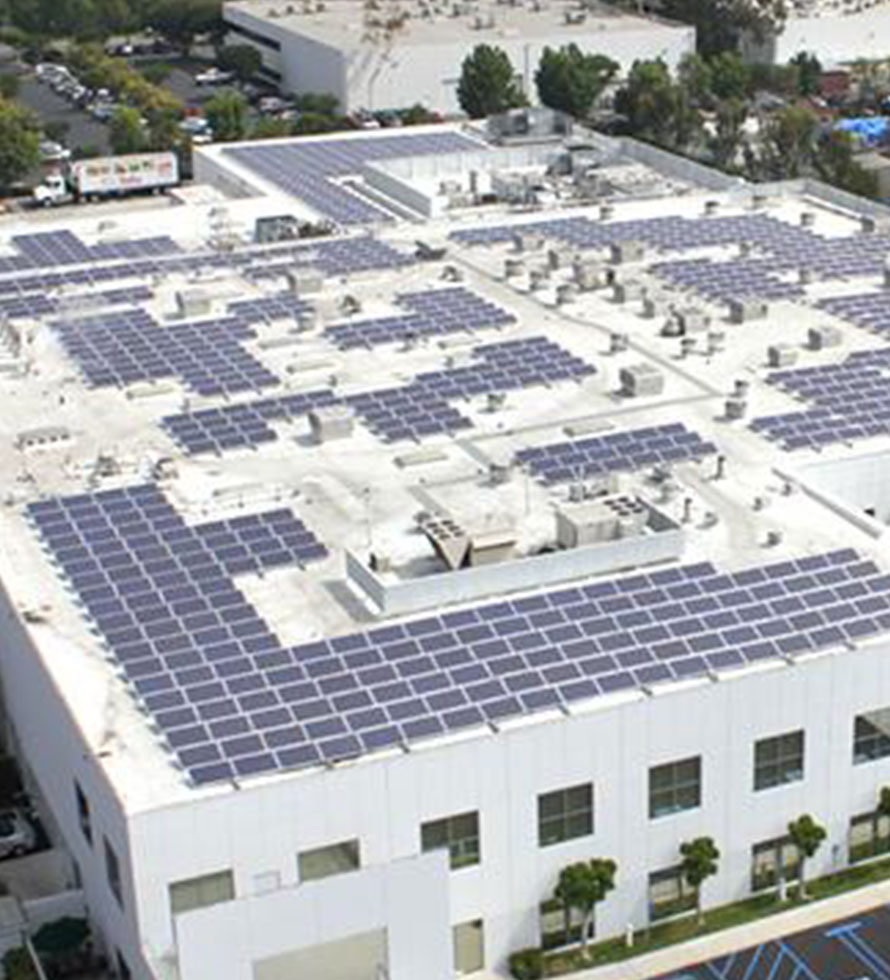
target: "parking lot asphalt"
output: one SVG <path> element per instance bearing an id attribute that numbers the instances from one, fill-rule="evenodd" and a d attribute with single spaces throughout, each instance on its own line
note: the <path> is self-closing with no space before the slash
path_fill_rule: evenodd
<path id="1" fill-rule="evenodd" d="M 773 940 L 675 972 L 661 975 L 657 980 L 890 980 L 890 906 L 883 905 L 864 913 Z"/>
<path id="2" fill-rule="evenodd" d="M 92 146 L 98 149 L 100 153 L 108 153 L 108 126 L 94 119 L 86 112 L 74 106 L 57 94 L 47 85 L 40 82 L 33 75 L 21 75 L 17 100 L 38 115 L 43 123 L 59 121 L 67 124 L 68 128 L 64 141 L 65 145 L 73 149 Z"/>

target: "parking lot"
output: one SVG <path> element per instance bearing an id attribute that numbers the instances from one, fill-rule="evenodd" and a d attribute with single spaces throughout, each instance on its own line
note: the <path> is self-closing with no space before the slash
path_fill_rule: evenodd
<path id="1" fill-rule="evenodd" d="M 881 906 L 866 913 L 774 940 L 670 974 L 663 975 L 657 980 L 890 980 L 890 906 Z"/>

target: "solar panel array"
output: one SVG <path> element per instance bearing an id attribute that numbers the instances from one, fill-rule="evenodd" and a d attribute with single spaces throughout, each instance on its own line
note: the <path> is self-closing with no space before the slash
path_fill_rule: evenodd
<path id="1" fill-rule="evenodd" d="M 689 430 L 681 423 L 669 423 L 663 425 L 611 433 L 607 435 L 578 439 L 523 449 L 516 454 L 517 460 L 548 485 L 591 478 L 618 472 L 631 472 L 647 466 L 671 464 L 693 459 L 698 460 L 717 451 L 713 443 L 704 441 L 698 434 Z"/>
<path id="2" fill-rule="evenodd" d="M 453 433 L 471 427 L 472 422 L 449 403 L 455 399 L 467 400 L 482 395 L 571 380 L 579 382 L 596 371 L 593 367 L 546 338 L 539 336 L 477 346 L 473 349 L 474 363 L 420 374 L 410 384 L 341 396 L 325 389 L 164 417 L 161 425 L 188 453 L 221 452 L 230 449 L 256 447 L 277 438 L 272 422 L 293 420 L 319 405 L 348 404 L 372 432 L 384 441 L 419 440 L 436 434 Z"/>
<path id="3" fill-rule="evenodd" d="M 890 368 L 890 349 L 854 352 L 839 364 L 831 364 L 774 372 L 768 376 L 768 382 L 809 403 L 810 407 L 801 411 L 760 417 L 752 421 L 751 428 L 790 451 L 805 448 L 817 449 L 833 443 L 845 443 L 890 433 L 890 384 L 887 379 Z"/>
<path id="4" fill-rule="evenodd" d="M 154 295 L 151 289 L 145 286 L 133 286 L 80 294 L 71 294 L 63 296 L 51 296 L 40 293 L 33 294 L 0 296 L 0 315 L 11 319 L 18 317 L 39 318 L 57 313 L 61 310 L 82 306 L 91 307 L 127 305 L 150 300 Z"/>
<path id="5" fill-rule="evenodd" d="M 292 514 L 281 512 L 190 528 L 154 485 L 150 485 L 44 501 L 27 508 L 52 558 L 173 753 L 195 784 L 349 759 L 368 752 L 663 681 L 693 677 L 868 637 L 890 629 L 890 577 L 850 548 L 723 574 L 704 562 L 498 601 L 285 648 L 233 583 L 232 563 L 289 550 L 298 561 L 301 537 Z M 268 533 L 283 545 L 259 546 Z"/>
<path id="6" fill-rule="evenodd" d="M 345 185 L 344 177 L 361 176 L 367 163 L 401 157 L 439 155 L 485 149 L 485 144 L 456 132 L 426 132 L 307 141 L 303 140 L 267 145 L 260 144 L 224 149 L 225 154 L 290 195 L 301 200 L 318 213 L 342 224 L 351 225 L 392 220 L 392 213 L 373 203 L 365 196 L 358 196 Z"/>
<path id="7" fill-rule="evenodd" d="M 200 782 L 210 762 L 224 756 L 242 775 L 284 763 L 268 750 L 272 745 L 285 746 L 300 740 L 292 715 L 268 674 L 284 654 L 276 637 L 231 580 L 234 574 L 290 564 L 305 564 L 325 555 L 325 550 L 289 509 L 190 527 L 154 485 L 140 486 L 45 501 L 29 505 L 27 512 L 59 570 L 68 581 L 89 620 L 184 767 Z"/>
<path id="8" fill-rule="evenodd" d="M 340 403 L 331 389 L 320 389 L 315 391 L 254 400 L 248 403 L 204 409 L 165 417 L 162 421 L 163 428 L 188 454 L 217 453 L 240 448 L 254 448 L 277 439 L 276 432 L 270 423 L 291 420 L 304 416 L 311 408 Z"/>
<path id="9" fill-rule="evenodd" d="M 180 252 L 177 244 L 166 235 L 139 239 L 100 243 L 89 247 L 69 230 L 62 230 L 12 236 L 11 241 L 19 254 L 14 256 L 0 257 L 0 273 L 19 272 L 27 270 L 88 263 L 112 259 L 125 259 L 169 255 Z"/>
<path id="10" fill-rule="evenodd" d="M 367 347 L 406 340 L 440 336 L 463 331 L 469 332 L 489 328 L 500 328 L 515 322 L 517 318 L 462 286 L 400 294 L 396 299 L 397 304 L 412 312 L 390 316 L 354 320 L 326 328 L 325 333 L 340 349 Z"/>
<path id="11" fill-rule="evenodd" d="M 137 259 L 103 265 L 94 263 L 88 267 L 14 276 L 0 280 L 0 296 L 19 295 L 73 286 L 94 287 L 115 280 L 177 274 L 187 275 L 204 270 L 233 269 L 255 279 L 275 277 L 301 267 L 317 268 L 330 277 L 371 270 L 393 270 L 412 264 L 414 260 L 388 244 L 368 235 L 337 239 L 323 239 L 285 245 L 241 248 L 230 252 L 206 251 Z M 14 260 L 0 260 L 0 272 L 4 272 L 3 262 Z"/>
<path id="12" fill-rule="evenodd" d="M 890 236 L 865 234 L 829 238 L 802 227 L 797 227 L 762 213 L 692 218 L 673 216 L 625 221 L 597 222 L 581 217 L 454 231 L 450 237 L 467 244 L 493 244 L 509 242 L 517 232 L 537 233 L 580 249 L 601 249 L 624 241 L 639 240 L 664 253 L 711 246 L 728 246 L 746 242 L 758 252 L 753 258 L 718 261 L 703 259 L 651 263 L 648 270 L 684 288 L 694 289 L 709 300 L 724 301 L 731 297 L 750 295 L 774 299 L 795 299 L 804 293 L 796 283 L 782 280 L 781 274 L 806 268 L 825 280 L 881 275 L 886 254 L 890 248 Z"/>
<path id="13" fill-rule="evenodd" d="M 244 348 L 242 342 L 255 336 L 249 324 L 235 316 L 220 319 L 188 322 L 166 327 L 160 326 L 148 312 L 138 307 L 119 312 L 96 314 L 82 318 L 56 321 L 52 325 L 69 356 L 73 357 L 90 386 L 124 386 L 141 381 L 177 378 L 197 393 L 205 396 L 257 390 L 278 384 L 278 379 Z"/>
<path id="14" fill-rule="evenodd" d="M 849 321 L 862 328 L 884 336 L 890 329 L 890 296 L 885 292 L 873 293 L 862 293 L 822 299 L 816 302 L 816 306 L 834 315 Z"/>

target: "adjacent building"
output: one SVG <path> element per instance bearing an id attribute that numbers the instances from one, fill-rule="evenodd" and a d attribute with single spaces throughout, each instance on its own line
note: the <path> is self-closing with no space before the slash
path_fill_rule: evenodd
<path id="1" fill-rule="evenodd" d="M 597 5 L 582 5 L 564 1 L 522 4 L 429 2 L 410 9 L 380 7 L 374 10 L 349 0 L 333 0 L 322 5 L 241 0 L 223 5 L 230 42 L 253 44 L 263 57 L 263 74 L 289 93 L 331 93 L 337 97 L 342 111 L 400 109 L 418 103 L 440 113 L 458 113 L 457 87 L 464 58 L 480 43 L 501 47 L 510 57 L 523 90 L 532 101 L 536 98 L 534 75 L 544 48 L 576 44 L 584 51 L 611 56 L 626 71 L 636 59 L 662 58 L 672 67 L 696 46 L 693 27 L 630 14 Z"/>

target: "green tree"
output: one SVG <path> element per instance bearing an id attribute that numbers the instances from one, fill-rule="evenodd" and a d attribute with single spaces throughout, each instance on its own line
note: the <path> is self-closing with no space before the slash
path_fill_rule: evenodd
<path id="1" fill-rule="evenodd" d="M 818 94 L 822 68 L 819 59 L 813 54 L 802 50 L 790 60 L 789 64 L 797 68 L 797 81 L 798 91 L 803 97 Z"/>
<path id="2" fill-rule="evenodd" d="M 884 786 L 879 791 L 876 811 L 879 816 L 890 817 L 890 786 Z"/>
<path id="3" fill-rule="evenodd" d="M 590 928 L 594 917 L 596 905 L 605 899 L 608 893 L 615 887 L 616 863 L 610 859 L 597 858 L 586 862 L 580 862 L 569 865 L 562 869 L 553 896 L 564 905 L 567 917 L 572 909 L 579 911 L 583 918 L 581 935 L 582 941 L 582 952 L 586 957 Z"/>
<path id="4" fill-rule="evenodd" d="M 117 108 L 111 118 L 109 128 L 109 142 L 114 154 L 124 154 L 140 152 L 147 147 L 147 138 L 141 115 L 138 109 L 127 106 Z"/>
<path id="5" fill-rule="evenodd" d="M 786 14 L 785 0 L 665 0 L 659 8 L 661 13 L 674 20 L 694 25 L 696 29 L 696 42 L 698 51 L 706 56 L 736 49 L 743 34 L 749 34 L 761 42 L 772 32 L 782 27 Z"/>
<path id="6" fill-rule="evenodd" d="M 744 97 L 748 88 L 749 74 L 747 66 L 739 54 L 735 52 L 723 52 L 713 57 L 710 62 L 713 95 L 716 100 L 733 99 L 739 99 Z"/>
<path id="7" fill-rule="evenodd" d="M 600 95 L 619 69 L 619 65 L 605 55 L 584 53 L 575 43 L 557 50 L 545 46 L 535 77 L 535 81 L 539 97 L 543 104 L 553 109 L 559 110 L 582 120 L 588 116 Z"/>
<path id="8" fill-rule="evenodd" d="M 11 102 L 0 98 L 0 187 L 7 188 L 27 175 L 39 162 L 39 134 L 36 120 L 30 113 Z"/>
<path id="9" fill-rule="evenodd" d="M 719 103 L 717 108 L 714 134 L 708 143 L 714 164 L 721 169 L 728 169 L 733 167 L 745 142 L 744 129 L 748 113 L 747 103 L 741 99 L 729 99 Z"/>
<path id="10" fill-rule="evenodd" d="M 525 104 L 525 99 L 515 78 L 515 73 L 511 62 L 504 49 L 484 44 L 476 46 L 463 62 L 457 91 L 460 107 L 472 118 L 482 118 Z"/>
<path id="11" fill-rule="evenodd" d="M 152 85 L 161 85 L 169 78 L 172 71 L 172 66 L 165 62 L 153 62 L 140 68 L 140 71 L 144 78 Z"/>
<path id="12" fill-rule="evenodd" d="M 771 115 L 763 130 L 761 162 L 766 176 L 776 179 L 796 178 L 805 172 L 812 164 L 818 125 L 817 117 L 810 111 L 804 108 L 792 106 L 777 111 Z"/>
<path id="13" fill-rule="evenodd" d="M 788 824 L 788 833 L 789 837 L 798 850 L 800 859 L 799 866 L 799 881 L 800 897 L 805 899 L 805 867 L 806 861 L 813 857 L 827 836 L 826 830 L 809 815 L 805 814 Z"/>
<path id="14" fill-rule="evenodd" d="M 284 119 L 273 117 L 262 117 L 255 123 L 251 136 L 255 139 L 264 139 L 285 137 L 291 135 L 293 127 L 291 123 Z"/>
<path id="15" fill-rule="evenodd" d="M 693 52 L 685 55 L 678 65 L 678 81 L 683 85 L 687 92 L 691 103 L 698 106 L 706 106 L 710 104 L 712 97 L 712 74 L 709 62 L 699 54 Z"/>
<path id="16" fill-rule="evenodd" d="M 147 24 L 162 34 L 173 43 L 181 47 L 185 53 L 189 52 L 197 35 L 221 32 L 221 0 L 157 0 L 150 9 L 147 18 Z"/>
<path id="17" fill-rule="evenodd" d="M 250 81 L 259 71 L 262 66 L 262 58 L 259 52 L 254 46 L 247 44 L 239 44 L 222 47 L 217 56 L 217 63 L 221 69 L 232 72 L 238 82 L 244 84 Z"/>
<path id="18" fill-rule="evenodd" d="M 687 149 L 696 141 L 701 131 L 701 115 L 692 105 L 687 91 L 683 85 L 674 82 L 665 63 L 659 60 L 634 62 L 624 87 L 616 94 L 615 109 L 627 118 L 632 134 L 647 140 L 677 150 Z"/>
<path id="19" fill-rule="evenodd" d="M 814 166 L 819 177 L 827 183 L 860 196 L 878 198 L 879 188 L 877 176 L 860 165 L 855 158 L 855 140 L 852 134 L 834 129 L 818 141 L 814 157 Z"/>
<path id="20" fill-rule="evenodd" d="M 712 838 L 703 836 L 681 844 L 680 848 L 682 873 L 687 885 L 695 890 L 698 921 L 702 923 L 704 919 L 701 892 L 702 885 L 706 879 L 716 874 L 720 852 Z"/>
<path id="21" fill-rule="evenodd" d="M 231 141 L 243 139 L 246 134 L 247 113 L 248 105 L 246 100 L 242 94 L 230 89 L 224 89 L 212 97 L 205 105 L 205 113 L 216 140 L 223 141 Z"/>
<path id="22" fill-rule="evenodd" d="M 0 97 L 8 100 L 15 99 L 19 93 L 20 83 L 18 76 L 11 74 L 0 75 Z"/>
<path id="23" fill-rule="evenodd" d="M 294 97 L 293 102 L 296 109 L 301 112 L 309 112 L 333 115 L 337 110 L 339 103 L 337 96 L 331 93 L 308 92 Z"/>

